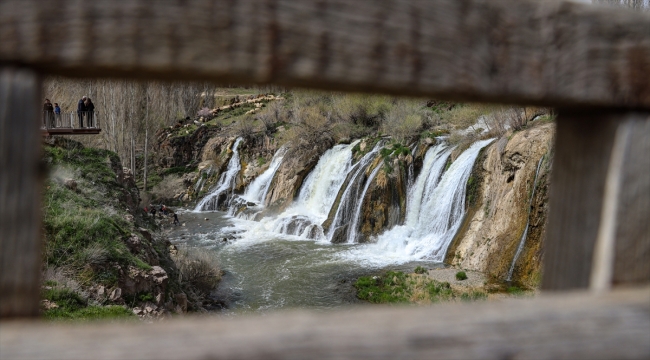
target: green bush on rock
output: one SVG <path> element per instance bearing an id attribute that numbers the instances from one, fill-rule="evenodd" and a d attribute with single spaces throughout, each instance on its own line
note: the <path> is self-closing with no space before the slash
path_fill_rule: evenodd
<path id="1" fill-rule="evenodd" d="M 463 300 L 482 300 L 487 298 L 487 295 L 481 291 L 473 290 L 466 292 L 454 290 L 448 282 L 441 282 L 431 279 L 427 275 L 413 274 L 408 274 L 398 271 L 388 271 L 380 276 L 367 276 L 361 277 L 356 281 L 354 285 L 357 290 L 357 298 L 374 303 L 407 303 L 428 304 L 442 301 Z"/>
<path id="2" fill-rule="evenodd" d="M 421 266 L 418 266 L 414 269 L 414 273 L 419 274 L 423 274 L 428 273 L 428 270 L 425 268 Z"/>
<path id="3" fill-rule="evenodd" d="M 457 280 L 462 281 L 467 279 L 468 278 L 465 272 L 463 271 L 458 271 L 455 276 Z"/>

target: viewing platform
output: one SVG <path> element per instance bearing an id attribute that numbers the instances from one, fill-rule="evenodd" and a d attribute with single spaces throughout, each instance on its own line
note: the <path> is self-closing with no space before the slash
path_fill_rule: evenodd
<path id="1" fill-rule="evenodd" d="M 57 114 L 52 112 L 44 111 L 42 115 L 41 131 L 44 136 L 61 135 L 95 135 L 100 133 L 101 129 L 99 124 L 100 116 L 99 112 L 73 112 Z"/>

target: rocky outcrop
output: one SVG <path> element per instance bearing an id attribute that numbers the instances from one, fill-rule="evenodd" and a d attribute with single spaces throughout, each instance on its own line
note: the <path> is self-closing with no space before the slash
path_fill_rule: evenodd
<path id="1" fill-rule="evenodd" d="M 202 124 L 195 130 L 182 135 L 179 135 L 166 129 L 162 129 L 156 134 L 157 138 L 157 144 L 156 151 L 158 167 L 162 169 L 166 168 L 179 167 L 194 163 L 200 158 L 204 147 L 210 139 L 217 135 L 220 130 L 219 126 L 210 126 Z"/>
<path id="2" fill-rule="evenodd" d="M 244 190 L 247 185 L 268 168 L 270 162 L 277 149 L 276 143 L 274 139 L 263 133 L 259 133 L 246 137 L 239 147 L 240 151 L 241 170 L 237 180 L 235 190 L 240 192 Z"/>
<path id="3" fill-rule="evenodd" d="M 310 143 L 305 140 L 300 140 L 300 143 L 296 144 L 288 150 L 281 165 L 278 169 L 272 181 L 269 191 L 265 200 L 267 207 L 264 214 L 274 213 L 278 213 L 284 210 L 290 205 L 303 182 L 305 178 L 316 165 L 320 157 L 323 153 L 334 145 L 334 140 L 330 137 L 323 137 L 321 141 L 314 143 Z"/>
<path id="4" fill-rule="evenodd" d="M 476 163 L 468 184 L 468 195 L 469 209 L 462 227 L 448 251 L 446 262 L 467 269 L 482 271 L 494 278 L 505 279 L 527 222 L 528 207 L 538 163 L 542 157 L 546 156 L 541 166 L 536 192 L 533 201 L 528 234 L 524 249 L 515 268 L 513 279 L 525 285 L 534 285 L 539 276 L 542 251 L 541 241 L 544 234 L 547 209 L 548 177 L 550 166 L 550 153 L 554 131 L 554 124 L 545 124 L 512 134 L 508 134 L 485 149 Z"/>
<path id="5" fill-rule="evenodd" d="M 382 167 L 370 185 L 363 201 L 362 209 L 359 221 L 359 236 L 356 240 L 360 243 L 370 242 L 371 238 L 391 228 L 404 222 L 406 209 L 407 173 L 406 169 L 408 165 L 402 160 L 395 159 L 393 163 L 393 170 L 389 172 L 384 164 L 378 164 Z"/>

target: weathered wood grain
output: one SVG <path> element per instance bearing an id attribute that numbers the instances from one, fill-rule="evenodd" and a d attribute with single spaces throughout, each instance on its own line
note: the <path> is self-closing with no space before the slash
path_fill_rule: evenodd
<path id="1" fill-rule="evenodd" d="M 191 0 L 182 1 L 102 0 L 81 3 L 74 0 L 1 0 L 0 5 L 0 61 L 28 64 L 53 74 L 95 77 L 119 76 L 144 79 L 208 80 L 218 82 L 254 83 L 427 96 L 447 99 L 563 106 L 601 106 L 650 108 L 650 15 L 565 1 L 549 0 L 382 0 L 378 1 L 318 0 L 243 0 L 237 1 Z"/>
<path id="2" fill-rule="evenodd" d="M 650 175 L 647 153 L 643 151 L 648 145 L 646 129 L 647 113 L 633 113 L 613 111 L 597 112 L 582 110 L 561 109 L 557 120 L 558 124 L 550 197 L 549 220 L 545 248 L 542 290 L 560 290 L 588 288 L 593 270 L 595 266 L 608 266 L 609 281 L 617 284 L 646 283 L 650 280 L 648 265 L 642 262 L 649 256 L 650 243 L 647 220 L 650 216 L 648 197 L 650 193 Z M 594 264 L 594 250 L 603 218 L 606 181 L 612 165 L 622 171 L 620 188 L 617 197 L 617 212 L 606 216 L 614 216 L 613 223 L 616 242 L 612 249 L 615 253 L 607 263 Z M 624 164 L 610 164 L 610 158 L 619 126 L 631 126 L 624 149 Z"/>
<path id="3" fill-rule="evenodd" d="M 650 114 L 640 114 L 630 120 L 631 131 L 622 178 L 622 185 L 618 210 L 615 255 L 613 269 L 613 285 L 626 284 L 642 284 L 650 282 Z"/>
<path id="4" fill-rule="evenodd" d="M 594 251 L 600 220 L 609 161 L 619 120 L 624 121 L 620 114 L 610 113 L 577 112 L 566 109 L 559 111 L 553 168 L 551 177 L 548 226 L 546 234 L 542 290 L 563 290 L 589 287 Z"/>
<path id="5" fill-rule="evenodd" d="M 42 179 L 39 169 L 41 154 L 41 137 L 39 127 L 41 81 L 32 70 L 0 66 L 0 304 L 0 318 L 38 316 L 38 308 L 40 286 L 41 252 L 41 203 Z"/>
<path id="6" fill-rule="evenodd" d="M 214 317 L 177 320 L 154 324 L 87 324 L 83 325 L 18 322 L 3 322 L 0 326 L 0 346 L 3 358 L 12 359 L 215 359 L 451 359 L 521 359 L 526 358 L 559 359 L 647 359 L 650 355 L 650 291 L 646 288 L 640 290 L 616 291 L 603 296 L 595 296 L 582 293 L 551 296 L 534 299 L 466 304 L 443 304 L 422 308 L 387 307 L 351 309 L 329 313 L 288 312 L 232 319 Z"/>

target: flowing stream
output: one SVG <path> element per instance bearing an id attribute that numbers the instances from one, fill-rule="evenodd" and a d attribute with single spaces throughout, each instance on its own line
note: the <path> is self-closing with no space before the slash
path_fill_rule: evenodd
<path id="1" fill-rule="evenodd" d="M 373 274 L 382 269 L 396 269 L 411 270 L 418 265 L 429 267 L 441 266 L 448 246 L 459 227 L 465 212 L 465 191 L 472 167 L 481 149 L 493 140 L 475 142 L 446 169 L 452 148 L 442 143 L 429 149 L 424 157 L 422 169 L 416 179 L 409 179 L 406 219 L 405 223 L 386 231 L 375 239 L 376 243 L 356 244 L 361 209 L 366 192 L 382 165 L 369 172 L 368 168 L 379 151 L 381 144 L 353 165 L 352 149 L 358 142 L 347 145 L 337 145 L 323 154 L 315 167 L 305 179 L 293 204 L 280 215 L 263 217 L 258 221 L 236 218 L 222 212 L 183 212 L 180 219 L 186 226 L 174 228 L 171 235 L 173 242 L 214 250 L 226 274 L 217 292 L 217 296 L 225 301 L 229 314 L 297 306 L 302 307 L 329 308 L 357 302 L 352 281 L 361 275 Z M 268 170 L 251 183 L 241 198 L 263 208 L 265 195 L 285 153 L 280 149 L 274 156 Z M 197 210 L 213 209 L 205 203 L 230 190 L 239 169 L 238 139 L 233 146 L 232 159 L 214 191 L 197 205 Z M 343 245 L 330 242 L 333 228 L 351 224 L 345 235 L 347 240 Z M 331 212 L 334 216 L 333 225 L 325 236 L 321 225 Z M 331 209 L 341 191 L 341 200 L 338 209 Z"/>

